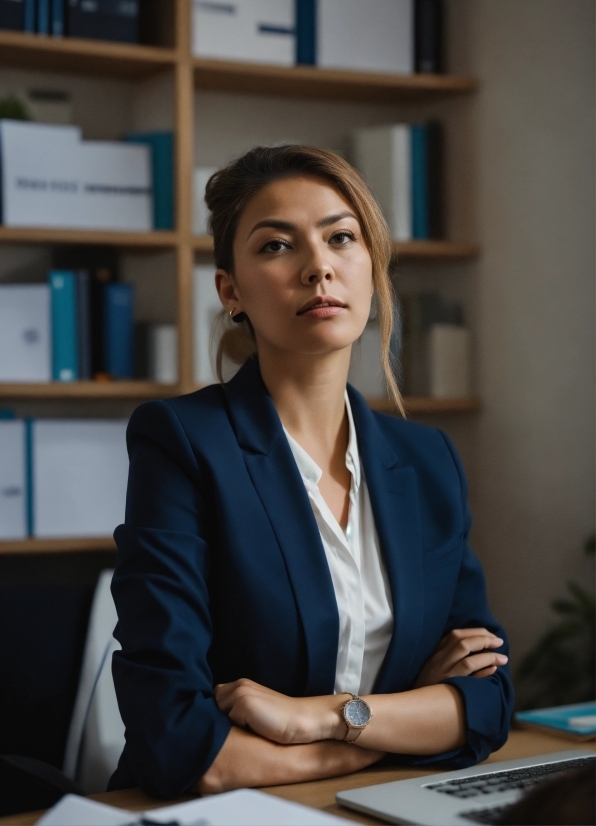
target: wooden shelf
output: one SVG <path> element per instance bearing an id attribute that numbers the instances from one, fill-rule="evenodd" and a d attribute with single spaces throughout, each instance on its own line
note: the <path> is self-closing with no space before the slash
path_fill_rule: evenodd
<path id="1" fill-rule="evenodd" d="M 116 551 L 116 547 L 113 537 L 86 538 L 29 539 L 23 540 L 0 540 L 0 555 L 58 553 Z"/>
<path id="2" fill-rule="evenodd" d="M 55 38 L 0 30 L 0 65 L 40 70 L 47 70 L 85 74 L 97 74 L 128 78 L 137 78 L 146 77 L 174 66 L 178 55 L 173 49 L 72 38 Z"/>
<path id="3" fill-rule="evenodd" d="M 429 397 L 409 397 L 405 396 L 404 401 L 407 414 L 448 414 L 478 412 L 482 409 L 481 400 L 477 397 L 470 397 L 446 399 L 440 399 Z M 366 400 L 372 409 L 389 414 L 396 414 L 396 408 L 389 398 L 370 398 Z"/>
<path id="4" fill-rule="evenodd" d="M 295 66 L 287 67 L 199 58 L 194 58 L 195 87 L 201 90 L 218 91 L 301 98 L 345 100 L 369 102 L 393 102 L 407 100 L 420 100 L 434 97 L 476 92 L 478 86 L 476 80 L 465 77 L 421 74 L 401 75 L 326 69 L 309 66 Z"/>
<path id="5" fill-rule="evenodd" d="M 179 395 L 182 391 L 177 384 L 164 384 L 146 381 L 77 381 L 75 382 L 21 383 L 17 382 L 9 383 L 0 383 L 0 400 L 9 399 L 123 399 L 141 399 L 162 398 Z"/>
<path id="6" fill-rule="evenodd" d="M 430 240 L 432 241 L 417 241 L 395 242 L 395 252 L 398 260 L 447 262 L 459 260 L 472 259 L 480 254 L 480 245 L 459 242 Z M 213 242 L 211 236 L 195 236 L 192 241 L 195 252 L 202 254 L 211 254 L 213 250 Z"/>
<path id="7" fill-rule="evenodd" d="M 179 241 L 178 233 L 172 231 L 128 232 L 97 230 L 32 227 L 12 227 L 0 226 L 0 242 L 9 243 L 34 244 L 99 244 L 140 249 L 144 248 L 153 249 L 164 249 L 176 247 Z"/>

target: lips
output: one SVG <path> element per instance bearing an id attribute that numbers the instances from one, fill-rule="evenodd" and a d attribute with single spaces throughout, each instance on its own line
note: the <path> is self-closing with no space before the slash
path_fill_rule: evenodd
<path id="1" fill-rule="evenodd" d="M 317 296 L 304 304 L 297 313 L 297 315 L 303 315 L 311 311 L 326 310 L 330 313 L 334 314 L 347 306 L 344 303 L 331 296 Z"/>

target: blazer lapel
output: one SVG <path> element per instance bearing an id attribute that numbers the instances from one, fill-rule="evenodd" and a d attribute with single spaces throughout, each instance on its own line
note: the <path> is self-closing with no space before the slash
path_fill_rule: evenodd
<path id="1" fill-rule="evenodd" d="M 392 638 L 374 687 L 374 693 L 397 692 L 410 687 L 412 676 L 409 672 L 422 629 L 424 592 L 420 518 L 415 470 L 409 466 L 404 466 L 395 450 L 382 433 L 372 413 L 361 395 L 348 384 L 348 390 L 358 438 L 361 461 L 363 467 L 393 600 L 394 624 Z"/>
<path id="2" fill-rule="evenodd" d="M 257 361 L 253 356 L 225 387 L 230 414 L 249 475 L 265 510 L 284 559 L 304 631 L 308 666 L 305 696 L 333 693 L 339 633 L 339 619 L 333 586 L 319 532 L 306 491 L 274 405 L 261 378 Z"/>

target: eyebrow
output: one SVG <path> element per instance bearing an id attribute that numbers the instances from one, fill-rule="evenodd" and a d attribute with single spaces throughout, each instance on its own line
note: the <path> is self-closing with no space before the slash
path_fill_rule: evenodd
<path id="1" fill-rule="evenodd" d="M 296 229 L 296 225 L 290 222 L 276 219 L 265 219 L 254 225 L 249 234 L 246 240 L 257 230 L 261 228 L 271 228 L 286 231 L 292 231 Z M 317 228 L 324 228 L 332 225 L 348 217 L 358 221 L 356 216 L 351 211 L 342 211 L 342 212 L 330 215 L 322 219 L 316 224 Z"/>

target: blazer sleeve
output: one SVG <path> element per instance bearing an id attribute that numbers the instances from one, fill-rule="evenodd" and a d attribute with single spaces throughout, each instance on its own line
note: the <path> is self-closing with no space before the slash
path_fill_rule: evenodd
<path id="1" fill-rule="evenodd" d="M 208 538 L 206 481 L 174 409 L 165 400 L 142 404 L 133 414 L 126 433 L 130 464 L 125 521 L 114 533 L 118 551 L 112 589 L 119 620 L 114 634 L 123 649 L 114 653 L 112 668 L 119 708 L 126 728 L 126 744 L 116 775 L 122 773 L 116 784 L 137 785 L 150 795 L 171 799 L 187 793 L 213 762 L 232 726 L 228 718 L 216 705 L 207 654 L 212 637 L 207 581 L 210 556 Z"/>
<path id="2" fill-rule="evenodd" d="M 508 665 L 498 667 L 494 675 L 484 678 L 470 676 L 452 677 L 442 682 L 456 686 L 463 699 L 466 719 L 467 741 L 463 747 L 448 753 L 415 758 L 400 756 L 400 761 L 419 766 L 437 764 L 454 769 L 466 768 L 484 760 L 507 741 L 514 704 L 514 692 Z M 481 564 L 469 547 L 469 533 L 471 525 L 471 516 L 468 504 L 467 484 L 460 458 L 450 438 L 440 430 L 455 464 L 461 485 L 462 531 L 463 552 L 457 584 L 449 616 L 444 631 L 444 635 L 455 628 L 474 627 L 484 627 L 504 640 L 504 645 L 494 651 L 509 655 L 509 644 L 504 629 L 493 617 L 488 606 L 484 574 Z"/>

